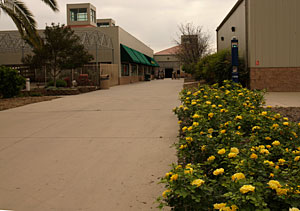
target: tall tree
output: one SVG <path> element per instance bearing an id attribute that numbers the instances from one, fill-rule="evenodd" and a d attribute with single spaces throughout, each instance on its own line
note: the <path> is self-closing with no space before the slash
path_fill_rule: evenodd
<path id="1" fill-rule="evenodd" d="M 191 23 L 186 23 L 188 24 L 181 24 L 179 27 L 180 37 L 178 40 L 174 40 L 179 47 L 176 53 L 176 55 L 185 69 L 192 73 L 192 68 L 201 58 L 209 53 L 209 42 L 210 38 L 208 34 L 204 32 L 203 33 L 203 28 L 200 26 L 196 26 Z"/>
<path id="2" fill-rule="evenodd" d="M 15 24 L 22 38 L 27 41 L 28 44 L 36 48 L 40 48 L 42 44 L 42 41 L 40 37 L 37 32 L 36 26 L 36 22 L 34 19 L 33 15 L 29 9 L 27 7 L 23 1 L 17 0 L 0 0 L 0 11 L 1 13 L 1 9 L 4 13 L 8 14 Z M 56 0 L 40 0 L 42 1 L 47 5 L 54 11 L 58 11 L 57 2 Z"/>
<path id="3" fill-rule="evenodd" d="M 23 63 L 30 65 L 32 67 L 40 67 L 44 65 L 51 70 L 50 72 L 54 82 L 54 86 L 56 86 L 56 80 L 60 73 L 65 69 L 71 69 L 81 67 L 93 59 L 93 56 L 88 53 L 80 42 L 80 38 L 76 35 L 72 29 L 63 25 L 55 25 L 53 22 L 51 26 L 47 26 L 44 32 L 45 36 L 43 43 L 42 48 L 37 48 L 33 49 L 33 55 L 28 55 L 24 58 Z"/>

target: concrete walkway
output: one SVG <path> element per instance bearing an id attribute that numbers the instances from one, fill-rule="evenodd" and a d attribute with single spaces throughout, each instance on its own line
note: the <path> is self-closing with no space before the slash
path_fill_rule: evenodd
<path id="1" fill-rule="evenodd" d="M 267 92 L 265 96 L 266 101 L 266 105 L 284 107 L 300 107 L 300 92 Z"/>
<path id="2" fill-rule="evenodd" d="M 47 102 L 38 103 L 0 112 L 0 209 L 23 211 L 98 211 L 155 210 L 157 205 L 152 203 L 163 190 L 162 186 L 157 185 L 158 179 L 168 171 L 172 162 L 176 162 L 175 149 L 169 147 L 175 142 L 178 131 L 177 120 L 171 109 L 179 104 L 178 94 L 182 87 L 183 80 L 161 80 L 114 87 L 108 90 L 102 90 L 76 96 L 70 96 Z"/>

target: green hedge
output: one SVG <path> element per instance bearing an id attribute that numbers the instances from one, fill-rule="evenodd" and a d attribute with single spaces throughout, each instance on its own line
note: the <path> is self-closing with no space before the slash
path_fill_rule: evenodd
<path id="1" fill-rule="evenodd" d="M 176 210 L 244 210 L 287 211 L 292 208 L 300 207 L 300 123 L 291 122 L 279 114 L 273 112 L 268 108 L 264 108 L 263 96 L 262 92 L 248 90 L 240 85 L 225 81 L 221 87 L 217 84 L 210 87 L 205 86 L 193 91 L 183 90 L 181 94 L 182 105 L 174 109 L 179 119 L 180 129 L 180 138 L 176 146 L 178 153 L 179 165 L 173 163 L 173 168 L 165 175 L 161 182 L 165 184 L 166 190 L 159 199 L 160 207 L 169 206 Z"/>
<path id="2" fill-rule="evenodd" d="M 25 78 L 21 76 L 20 75 L 17 70 L 14 70 L 10 68 L 4 66 L 0 66 L 0 95 L 2 95 L 4 99 L 5 98 L 10 98 L 18 95 L 19 93 L 20 95 L 20 90 L 25 86 L 25 82 L 26 82 Z"/>
<path id="3" fill-rule="evenodd" d="M 56 82 L 56 87 L 67 87 L 67 82 L 65 80 L 57 79 Z M 50 81 L 49 83 L 48 81 L 47 87 L 55 86 L 54 85 L 54 81 Z"/>
<path id="4" fill-rule="evenodd" d="M 231 53 L 229 50 L 228 50 L 224 50 L 207 56 L 203 58 L 197 63 L 196 67 L 195 76 L 197 80 L 203 79 L 208 83 L 210 84 L 219 83 L 221 84 L 224 80 L 230 80 L 232 77 Z M 245 67 L 245 63 L 243 59 L 239 59 L 239 64 L 240 64 L 238 72 L 239 72 L 239 79 L 243 86 L 247 86 L 249 82 L 249 73 L 247 69 Z"/>

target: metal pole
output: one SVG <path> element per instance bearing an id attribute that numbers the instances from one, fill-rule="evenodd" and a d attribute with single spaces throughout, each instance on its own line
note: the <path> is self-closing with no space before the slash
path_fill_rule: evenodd
<path id="1" fill-rule="evenodd" d="M 98 51 L 97 40 L 95 41 L 96 47 L 96 67 L 97 81 L 97 85 L 100 86 L 100 76 L 98 70 Z"/>
<path id="2" fill-rule="evenodd" d="M 238 41 L 234 36 L 231 41 L 231 47 L 232 63 L 232 78 L 233 82 L 238 83 L 239 83 L 238 70 L 239 63 L 238 58 L 239 60 L 238 51 Z"/>

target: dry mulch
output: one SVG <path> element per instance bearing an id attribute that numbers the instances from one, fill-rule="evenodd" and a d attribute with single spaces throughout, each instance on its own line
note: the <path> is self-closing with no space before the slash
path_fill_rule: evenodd
<path id="1" fill-rule="evenodd" d="M 3 110 L 14 108 L 29 104 L 36 103 L 44 101 L 48 101 L 59 98 L 60 97 L 52 96 L 39 96 L 35 97 L 20 97 L 4 99 L 0 99 L 0 111 Z"/>
<path id="2" fill-rule="evenodd" d="M 279 113 L 283 116 L 289 118 L 290 121 L 296 122 L 300 122 L 300 107 L 274 107 L 271 109 L 275 112 Z"/>

